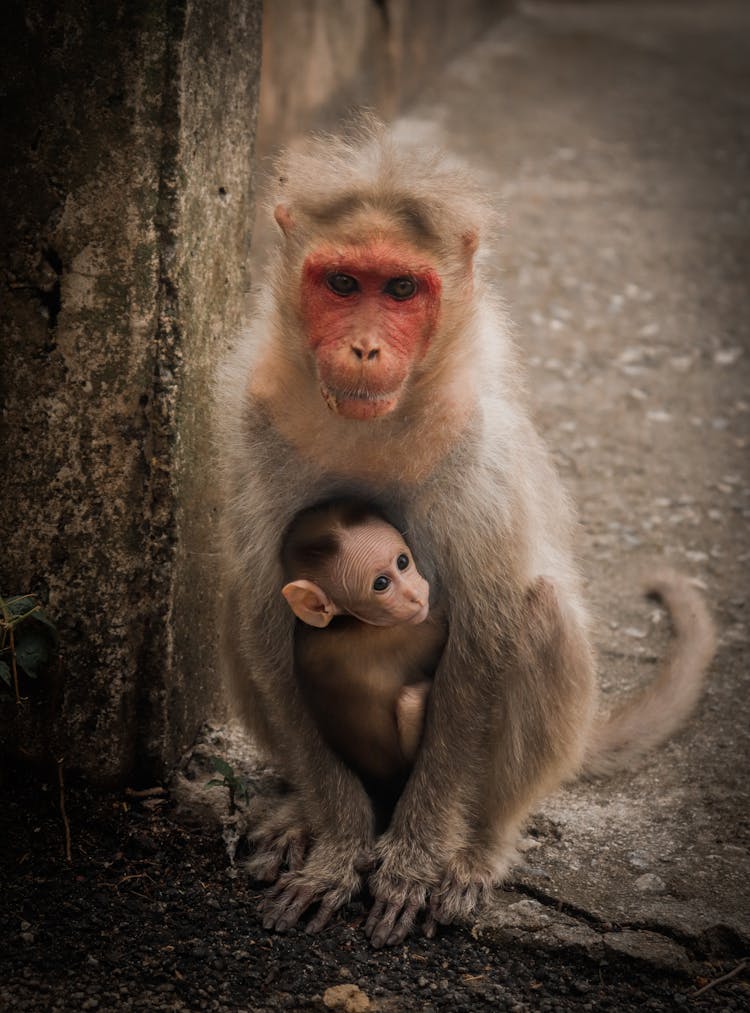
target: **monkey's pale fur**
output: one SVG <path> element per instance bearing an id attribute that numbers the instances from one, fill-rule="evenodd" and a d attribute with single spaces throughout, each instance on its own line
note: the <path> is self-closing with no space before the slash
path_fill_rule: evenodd
<path id="1" fill-rule="evenodd" d="M 218 390 L 226 504 L 224 522 L 227 589 L 222 639 L 229 682 L 245 720 L 295 790 L 282 809 L 257 828 L 257 867 L 275 876 L 288 850 L 296 857 L 265 906 L 265 925 L 285 929 L 315 900 L 323 901 L 309 927 L 316 930 L 361 884 L 361 869 L 376 861 L 369 884 L 376 900 L 366 929 L 377 946 L 402 940 L 429 896 L 428 926 L 468 914 L 509 871 L 519 825 L 538 798 L 583 769 L 605 771 L 669 736 L 692 707 L 714 648 L 712 626 L 700 596 L 679 576 L 665 573 L 653 585 L 671 610 L 676 636 L 674 654 L 653 686 L 610 718 L 599 714 L 587 616 L 571 548 L 572 520 L 567 498 L 526 410 L 522 378 L 502 308 L 471 264 L 471 253 L 492 218 L 471 177 L 436 154 L 397 146 L 381 128 L 371 123 L 350 140 L 318 138 L 278 164 L 279 196 L 295 224 L 279 249 L 251 331 L 221 372 Z M 375 841 L 371 805 L 357 777 L 328 749 L 301 699 L 292 671 L 292 616 L 281 597 L 280 538 L 294 514 L 317 500 L 351 493 L 380 504 L 407 539 L 449 619 L 450 634 L 432 689 L 422 745 L 388 830 Z M 390 415 L 367 422 L 332 414 L 322 397 L 301 326 L 298 293 L 302 261 L 322 241 L 358 242 L 373 237 L 407 241 L 429 252 L 442 278 L 441 322 L 424 359 L 414 364 L 403 399 Z M 299 840 L 311 841 L 303 862 Z"/>

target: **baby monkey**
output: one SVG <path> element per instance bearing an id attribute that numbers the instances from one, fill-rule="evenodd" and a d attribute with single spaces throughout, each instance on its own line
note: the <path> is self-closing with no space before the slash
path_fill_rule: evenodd
<path id="1" fill-rule="evenodd" d="M 295 672 L 305 700 L 325 740 L 367 783 L 384 784 L 406 775 L 415 758 L 423 728 L 427 694 L 447 637 L 447 625 L 442 616 L 429 613 L 429 583 L 421 576 L 400 533 L 371 505 L 355 499 L 338 499 L 301 511 L 287 530 L 281 553 L 286 583 L 281 592 L 300 621 L 295 630 Z"/>

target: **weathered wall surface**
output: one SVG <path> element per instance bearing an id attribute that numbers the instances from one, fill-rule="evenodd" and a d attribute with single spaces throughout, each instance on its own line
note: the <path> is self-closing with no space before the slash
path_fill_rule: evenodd
<path id="1" fill-rule="evenodd" d="M 8 0 L 0 12 L 3 170 L 0 182 L 0 594 L 36 592 L 59 623 L 63 652 L 62 669 L 37 688 L 29 684 L 26 707 L 0 695 L 0 754 L 21 752 L 40 760 L 64 754 L 66 765 L 101 783 L 162 770 L 188 745 L 201 720 L 219 706 L 215 635 L 217 505 L 211 463 L 209 382 L 226 341 L 240 326 L 246 291 L 261 35 L 266 48 L 261 109 L 265 149 L 315 125 L 331 122 L 352 105 L 367 104 L 387 116 L 452 54 L 504 10 L 504 2 L 432 0 L 268 0 L 261 19 L 261 0 L 132 0 L 128 3 L 99 0 Z"/>
<path id="2" fill-rule="evenodd" d="M 403 101 L 411 98 L 430 76 L 438 74 L 444 63 L 512 5 L 509 0 L 367 0 L 266 0 L 263 30 L 263 59 L 258 149 L 264 154 L 314 125 L 331 125 L 351 106 L 366 105 L 387 119 L 396 113 Z"/>
<path id="3" fill-rule="evenodd" d="M 245 289 L 261 26 L 260 0 L 105 3 L 71 1 L 61 5 L 14 0 L 2 9 L 3 95 L 0 344 L 2 423 L 0 446 L 0 594 L 37 591 L 59 622 L 64 654 L 60 697 L 16 713 L 14 701 L 0 703 L 0 744 L 41 758 L 49 748 L 98 781 L 116 780 L 135 768 L 154 771 L 184 749 L 216 697 L 214 625 L 215 550 L 207 387 L 221 344 L 238 327 Z"/>

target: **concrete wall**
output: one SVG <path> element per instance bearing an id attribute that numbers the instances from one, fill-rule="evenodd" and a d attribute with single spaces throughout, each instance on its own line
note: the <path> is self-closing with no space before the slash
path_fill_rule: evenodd
<path id="1" fill-rule="evenodd" d="M 257 149 L 264 154 L 311 126 L 332 125 L 350 107 L 363 104 L 378 111 L 387 120 L 434 75 L 439 73 L 445 62 L 511 6 L 511 0 L 331 0 L 266 0 L 264 10 L 261 106 Z"/>
<path id="2" fill-rule="evenodd" d="M 0 704 L 0 746 L 41 759 L 51 750 L 97 781 L 114 781 L 137 768 L 154 772 L 185 748 L 217 696 L 213 611 L 217 592 L 213 562 L 216 509 L 212 496 L 207 384 L 223 341 L 238 328 L 246 278 L 261 27 L 260 0 L 103 2 L 10 0 L 1 13 L 4 88 L 1 258 L 3 294 L 0 308 L 2 428 L 0 440 L 0 593 L 38 592 L 59 622 L 63 649 L 60 694 L 51 699 L 45 686 L 19 714 L 7 699 Z"/>

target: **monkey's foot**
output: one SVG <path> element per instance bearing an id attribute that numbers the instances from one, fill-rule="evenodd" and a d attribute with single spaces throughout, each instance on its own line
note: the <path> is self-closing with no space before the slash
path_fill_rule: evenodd
<path id="1" fill-rule="evenodd" d="M 283 867 L 293 871 L 301 869 L 311 838 L 311 833 L 302 816 L 295 797 L 279 799 L 273 807 L 265 799 L 259 806 L 255 824 L 247 835 L 255 850 L 253 855 L 245 865 L 250 876 L 265 882 L 276 882 Z M 253 815 L 251 806 L 251 820 Z"/>
<path id="2" fill-rule="evenodd" d="M 431 893 L 429 910 L 424 926 L 425 935 L 431 938 L 435 935 L 438 924 L 449 924 L 457 920 L 467 921 L 476 911 L 491 899 L 493 888 L 499 879 L 492 870 L 471 868 L 465 861 L 457 859 L 451 862 L 439 887 Z"/>
<path id="3" fill-rule="evenodd" d="M 378 886 L 371 887 L 376 897 L 365 925 L 365 932 L 374 947 L 392 946 L 402 943 L 411 930 L 418 914 L 425 906 L 427 890 L 423 884 L 409 881 L 392 879 L 388 881 L 379 876 Z"/>
<path id="4" fill-rule="evenodd" d="M 360 853 L 346 857 L 319 842 L 302 868 L 283 874 L 265 896 L 259 907 L 265 929 L 284 932 L 296 926 L 304 913 L 315 904 L 319 905 L 315 914 L 305 927 L 308 933 L 320 932 L 328 923 L 332 915 L 352 898 L 361 887 L 362 875 L 357 870 L 362 863 Z"/>
<path id="5" fill-rule="evenodd" d="M 400 944 L 411 931 L 418 916 L 425 907 L 428 891 L 436 887 L 439 881 L 439 870 L 435 866 L 434 858 L 414 840 L 397 834 L 391 829 L 380 838 L 377 845 L 377 852 L 380 864 L 369 880 L 369 888 L 375 900 L 365 925 L 365 933 L 375 948 Z"/>

